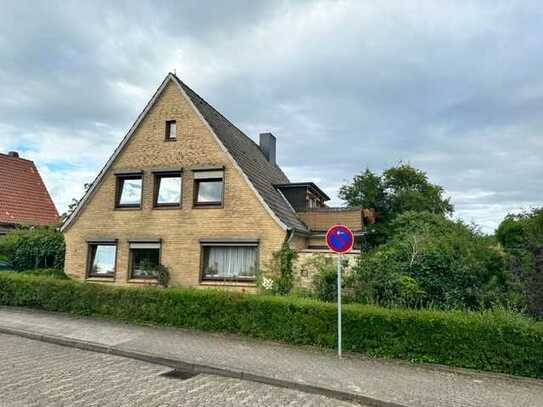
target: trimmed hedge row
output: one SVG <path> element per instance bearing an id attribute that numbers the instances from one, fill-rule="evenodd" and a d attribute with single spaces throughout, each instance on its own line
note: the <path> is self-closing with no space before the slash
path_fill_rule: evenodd
<path id="1" fill-rule="evenodd" d="M 231 293 L 222 291 L 172 288 L 168 289 L 119 287 L 4 273 L 0 275 L 0 305 L 25 306 L 84 315 L 102 316 L 121 320 L 204 330 L 228 332 L 290 343 L 334 348 L 336 344 L 336 309 L 334 305 L 311 300 L 288 297 L 276 297 Z M 345 350 L 377 356 L 391 357 L 542 378 L 543 374 L 543 323 L 502 311 L 482 312 L 450 312 L 427 310 L 388 309 L 371 306 L 350 304 L 344 306 L 343 317 L 344 324 L 343 337 Z"/>

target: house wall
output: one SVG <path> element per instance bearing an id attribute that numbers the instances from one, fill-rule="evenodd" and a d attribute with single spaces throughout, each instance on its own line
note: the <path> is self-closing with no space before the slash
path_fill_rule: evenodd
<path id="1" fill-rule="evenodd" d="M 296 211 L 305 209 L 307 206 L 306 196 L 307 194 L 307 187 L 294 187 L 290 188 L 285 188 L 281 191 L 285 197 Z"/>
<path id="2" fill-rule="evenodd" d="M 320 208 L 316 209 L 309 209 L 297 212 L 298 217 L 313 231 L 326 231 L 335 224 L 343 224 L 345 225 L 354 231 L 359 231 L 363 229 L 363 210 L 360 208 Z"/>
<path id="3" fill-rule="evenodd" d="M 324 258 L 328 265 L 333 270 L 335 270 L 337 266 L 337 254 L 333 253 L 326 249 L 322 250 L 316 250 L 306 249 L 298 252 L 293 269 L 296 283 L 299 287 L 308 288 L 308 289 L 312 288 L 314 276 L 321 271 L 315 266 L 315 263 L 322 263 L 314 259 L 320 257 Z M 343 266 L 342 271 L 342 275 L 346 275 L 350 273 L 360 255 L 360 250 L 353 250 L 348 253 L 342 254 L 342 260 Z"/>
<path id="4" fill-rule="evenodd" d="M 200 282 L 200 239 L 210 238 L 241 239 L 259 239 L 259 267 L 268 262 L 273 252 L 279 249 L 285 238 L 285 232 L 264 207 L 244 178 L 174 83 L 170 82 L 136 130 L 76 219 L 65 232 L 66 244 L 66 273 L 75 279 L 85 279 L 88 245 L 86 240 L 97 237 L 118 239 L 115 282 L 121 284 L 140 284 L 144 281 L 129 280 L 128 271 L 129 248 L 127 239 L 156 237 L 162 239 L 161 254 L 161 263 L 170 268 L 172 285 L 199 287 L 218 284 L 210 282 Z M 224 204 L 222 208 L 192 208 L 193 192 L 193 181 L 191 168 L 203 165 L 224 166 Z M 182 208 L 152 208 L 153 183 L 152 168 L 183 166 L 182 185 Z M 141 209 L 114 209 L 116 178 L 113 174 L 119 170 L 143 170 L 143 204 Z M 165 120 L 177 120 L 177 141 L 164 142 Z M 247 286 L 250 291 L 253 284 L 227 283 L 237 287 Z"/>

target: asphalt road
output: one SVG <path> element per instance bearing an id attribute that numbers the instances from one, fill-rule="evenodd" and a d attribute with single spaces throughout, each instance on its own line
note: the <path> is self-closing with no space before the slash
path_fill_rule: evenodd
<path id="1" fill-rule="evenodd" d="M 354 406 L 352 404 L 316 395 L 245 381 L 209 375 L 199 375 L 185 380 L 162 376 L 171 369 L 161 366 L 115 356 L 79 350 L 8 335 L 0 335 L 0 406 L 150 406 Z"/>

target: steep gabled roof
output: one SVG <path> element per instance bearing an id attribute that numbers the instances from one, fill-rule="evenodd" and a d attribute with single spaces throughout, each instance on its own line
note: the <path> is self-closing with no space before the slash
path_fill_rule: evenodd
<path id="1" fill-rule="evenodd" d="M 56 208 L 35 165 L 32 161 L 13 155 L 0 154 L 0 223 L 30 225 L 42 225 L 53 224 L 57 222 L 59 217 Z"/>
<path id="2" fill-rule="evenodd" d="M 210 126 L 215 134 L 233 158 L 259 194 L 268 206 L 282 222 L 292 229 L 306 232 L 307 228 L 297 217 L 287 201 L 275 187 L 276 184 L 286 184 L 290 182 L 279 166 L 271 164 L 266 158 L 258 145 L 178 78 L 174 75 L 175 79 L 189 97 L 193 104 Z"/>
<path id="3" fill-rule="evenodd" d="M 66 220 L 61 229 L 66 229 L 76 217 L 103 177 L 117 156 L 122 150 L 132 135 L 165 87 L 170 80 L 174 81 L 210 129 L 224 149 L 241 171 L 260 200 L 273 217 L 284 227 L 303 232 L 308 232 L 307 227 L 298 219 L 290 205 L 274 185 L 289 183 L 288 179 L 279 167 L 270 163 L 263 154 L 258 145 L 236 127 L 221 114 L 171 72 L 165 79 L 127 134 L 123 139 L 79 203 L 72 214 Z"/>

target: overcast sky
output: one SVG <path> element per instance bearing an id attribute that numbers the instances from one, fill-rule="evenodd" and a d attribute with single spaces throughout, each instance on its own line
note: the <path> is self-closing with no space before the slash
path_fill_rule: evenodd
<path id="1" fill-rule="evenodd" d="M 300 1 L 156 2 L 122 1 L 110 2 L 28 2 L 0 0 L 0 151 L 16 150 L 36 162 L 60 212 L 64 211 L 72 198 L 82 196 L 84 183 L 93 179 L 168 72 L 176 69 L 177 75 L 253 139 L 262 131 L 272 131 L 278 139 L 278 160 L 292 181 L 314 181 L 335 198 L 339 187 L 367 167 L 378 172 L 403 160 L 427 172 L 431 180 L 443 186 L 451 197 L 458 217 L 474 222 L 490 233 L 507 212 L 543 205 L 543 10 L 540 1 L 426 1 Z"/>

